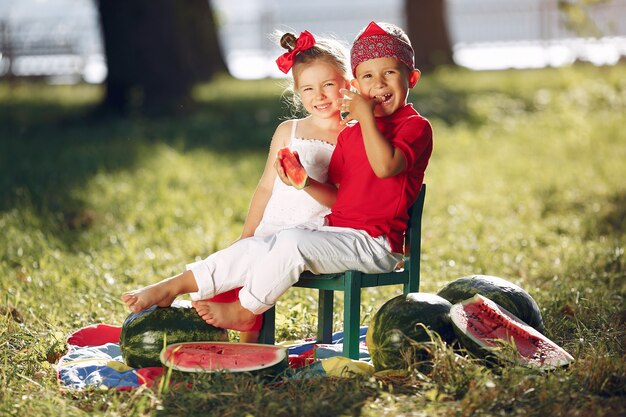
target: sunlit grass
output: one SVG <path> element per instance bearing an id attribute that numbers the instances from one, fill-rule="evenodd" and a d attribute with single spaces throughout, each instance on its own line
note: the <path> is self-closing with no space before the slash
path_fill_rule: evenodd
<path id="1" fill-rule="evenodd" d="M 280 389 L 240 377 L 200 382 L 188 395 L 170 396 L 146 389 L 125 393 L 102 392 L 62 393 L 56 385 L 53 363 L 64 350 L 64 337 L 81 326 L 102 322 L 120 324 L 128 312 L 118 300 L 121 292 L 179 272 L 189 262 L 224 247 L 238 237 L 265 159 L 268 141 L 278 120 L 287 114 L 279 99 L 282 89 L 275 80 L 247 82 L 224 79 L 198 88 L 199 109 L 179 119 L 90 120 L 90 115 L 102 93 L 100 87 L 84 86 L 0 85 L 0 336 L 0 415 L 189 415 L 197 413 L 275 415 L 313 415 L 320 408 L 313 398 L 328 398 L 329 414 L 416 415 L 624 415 L 625 360 L 626 212 L 626 67 L 598 68 L 582 67 L 536 71 L 480 72 L 444 70 L 423 77 L 410 99 L 435 125 L 435 149 L 426 178 L 428 189 L 423 224 L 422 291 L 434 292 L 453 279 L 470 274 L 491 274 L 511 280 L 531 292 L 542 308 L 548 336 L 578 359 L 568 368 L 544 375 L 521 368 L 493 369 L 443 347 L 436 352 L 433 372 L 401 378 L 288 384 Z M 312 290 L 292 289 L 278 302 L 279 338 L 294 339 L 315 334 L 316 295 Z M 383 302 L 401 291 L 399 287 L 368 289 L 363 292 L 362 320 L 365 325 Z M 341 326 L 339 295 L 335 313 L 336 328 Z"/>

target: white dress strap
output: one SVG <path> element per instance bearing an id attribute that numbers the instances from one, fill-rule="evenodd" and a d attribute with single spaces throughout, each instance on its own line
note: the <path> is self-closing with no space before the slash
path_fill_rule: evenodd
<path id="1" fill-rule="evenodd" d="M 290 139 L 290 143 L 292 142 L 295 137 L 296 129 L 298 120 L 296 119 L 294 119 L 292 123 L 291 135 Z"/>

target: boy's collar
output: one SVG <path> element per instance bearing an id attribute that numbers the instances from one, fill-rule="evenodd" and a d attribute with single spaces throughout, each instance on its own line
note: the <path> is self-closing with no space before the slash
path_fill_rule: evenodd
<path id="1" fill-rule="evenodd" d="M 413 103 L 405 103 L 402 107 L 398 108 L 395 112 L 391 114 L 386 116 L 376 117 L 375 119 L 384 123 L 392 121 L 396 118 L 401 117 L 405 117 L 413 114 L 417 114 L 417 111 L 413 107 Z"/>

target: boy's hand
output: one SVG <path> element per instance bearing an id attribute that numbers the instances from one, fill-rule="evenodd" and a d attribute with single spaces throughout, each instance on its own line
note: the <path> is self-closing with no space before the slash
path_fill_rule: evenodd
<path id="1" fill-rule="evenodd" d="M 360 122 L 369 117 L 374 118 L 374 109 L 376 105 L 380 103 L 380 99 L 377 98 L 369 100 L 357 93 L 346 89 L 340 89 L 340 93 L 345 97 L 337 99 L 339 110 L 343 113 L 347 113 L 340 123 L 341 125 L 345 125 L 352 120 L 356 120 Z"/>

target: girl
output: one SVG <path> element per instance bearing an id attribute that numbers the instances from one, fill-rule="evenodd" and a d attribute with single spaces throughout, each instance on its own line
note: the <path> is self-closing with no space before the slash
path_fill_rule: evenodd
<path id="1" fill-rule="evenodd" d="M 293 94 L 292 101 L 294 112 L 303 108 L 308 113 L 306 117 L 283 122 L 277 128 L 271 141 L 268 158 L 261 178 L 252 198 L 248 214 L 239 240 L 254 236 L 266 236 L 287 228 L 321 218 L 329 213 L 329 209 L 309 195 L 285 184 L 276 171 L 284 177 L 277 156 L 279 149 L 288 147 L 297 154 L 308 175 L 319 182 L 326 182 L 328 165 L 339 133 L 342 129 L 340 113 L 336 102 L 342 95 L 338 90 L 349 87 L 349 73 L 346 52 L 339 42 L 329 39 L 315 39 L 309 32 L 303 31 L 298 38 L 289 32 L 281 37 L 280 45 L 288 51 L 277 59 L 277 64 L 284 73 L 292 72 L 292 84 L 289 89 Z M 169 306 L 175 298 L 166 292 L 165 281 L 123 294 L 121 299 L 134 311 L 139 311 L 152 305 Z M 205 317 L 211 304 L 237 301 L 239 289 L 234 289 L 207 300 L 194 301 L 193 305 L 200 316 Z M 255 342 L 258 338 L 262 318 L 258 315 L 256 321 L 249 331 L 241 333 L 241 342 Z"/>

